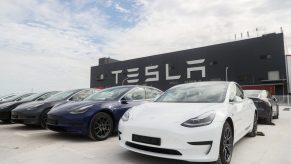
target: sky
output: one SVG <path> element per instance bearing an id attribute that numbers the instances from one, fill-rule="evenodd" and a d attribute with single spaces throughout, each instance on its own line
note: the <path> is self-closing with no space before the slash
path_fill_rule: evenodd
<path id="1" fill-rule="evenodd" d="M 76 88 L 90 88 L 90 67 L 98 64 L 98 59 L 102 57 L 110 57 L 119 60 L 123 60 L 204 46 L 233 41 L 236 33 L 238 39 L 246 39 L 248 31 L 251 37 L 256 37 L 267 33 L 280 32 L 280 27 L 284 30 L 286 45 L 286 53 L 291 53 L 291 0 L 234 0 L 230 1 L 220 0 L 90 0 L 0 0 L 0 95 L 12 93 L 37 92 L 52 90 L 64 90 Z M 239 37 L 243 32 L 243 38 Z"/>

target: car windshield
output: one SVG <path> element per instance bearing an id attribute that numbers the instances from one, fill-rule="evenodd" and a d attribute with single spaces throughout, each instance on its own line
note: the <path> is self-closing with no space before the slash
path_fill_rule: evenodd
<path id="1" fill-rule="evenodd" d="M 245 96 L 249 97 L 258 98 L 260 95 L 261 91 L 259 90 L 244 90 L 244 92 Z"/>
<path id="2" fill-rule="evenodd" d="M 70 96 L 75 93 L 81 90 L 71 90 L 67 91 L 61 92 L 52 96 L 45 100 L 48 101 L 54 101 L 63 100 L 69 98 L 69 96 Z"/>
<path id="3" fill-rule="evenodd" d="M 21 101 L 32 101 L 43 95 L 45 93 L 36 93 L 38 94 L 34 94 L 29 96 L 22 99 Z"/>
<path id="4" fill-rule="evenodd" d="M 6 101 L 14 101 L 20 97 L 24 95 L 16 95 L 18 96 L 13 96 L 9 98 L 3 100 Z"/>
<path id="5" fill-rule="evenodd" d="M 123 95 L 131 89 L 133 88 L 131 87 L 115 87 L 111 88 L 105 89 L 97 93 L 92 95 L 85 99 L 85 100 L 96 101 L 115 101 L 117 100 Z"/>
<path id="6" fill-rule="evenodd" d="M 0 98 L 1 99 L 5 100 L 4 101 L 10 98 L 15 97 L 17 96 L 15 95 L 6 95 L 1 97 Z"/>
<path id="7" fill-rule="evenodd" d="M 155 101 L 157 102 L 165 102 L 186 103 L 219 103 L 224 102 L 226 94 L 227 88 L 227 83 L 206 83 L 200 82 L 202 83 L 196 83 L 180 85 L 175 87 L 171 88 L 168 90 Z"/>

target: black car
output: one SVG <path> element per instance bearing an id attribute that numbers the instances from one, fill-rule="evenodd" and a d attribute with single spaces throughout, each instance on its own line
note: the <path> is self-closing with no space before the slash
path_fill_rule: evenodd
<path id="1" fill-rule="evenodd" d="M 270 124 L 272 123 L 272 119 L 278 119 L 279 117 L 279 107 L 277 103 L 277 99 L 270 94 L 267 90 L 244 90 L 245 95 L 249 98 L 253 100 L 254 103 L 257 108 L 258 112 L 258 116 L 260 120 L 264 121 L 265 123 Z"/>
<path id="2" fill-rule="evenodd" d="M 11 118 L 11 111 L 19 105 L 34 101 L 40 101 L 44 100 L 49 97 L 59 92 L 55 91 L 51 91 L 53 92 L 47 92 L 35 94 L 33 94 L 29 96 L 24 98 L 19 101 L 5 102 L 7 103 L 0 104 L 0 120 L 4 121 L 5 122 L 10 122 Z"/>
<path id="3" fill-rule="evenodd" d="M 33 94 L 36 94 L 34 93 L 25 93 L 27 94 L 16 95 L 9 98 L 4 99 L 6 100 L 0 101 L 0 105 L 1 104 L 9 102 L 20 101 L 24 98 L 29 96 Z"/>
<path id="4" fill-rule="evenodd" d="M 80 101 L 84 99 L 90 95 L 96 92 L 96 89 L 74 89 L 76 90 L 72 90 L 61 92 L 43 101 L 33 102 L 28 103 L 20 105 L 16 108 L 12 110 L 11 119 L 13 122 L 18 123 L 29 125 L 40 125 L 42 128 L 46 128 L 47 113 L 55 106 L 61 105 L 66 103 L 70 101 Z"/>

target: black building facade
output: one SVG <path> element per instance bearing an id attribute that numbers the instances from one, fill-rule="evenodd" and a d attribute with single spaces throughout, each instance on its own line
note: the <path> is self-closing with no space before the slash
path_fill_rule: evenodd
<path id="1" fill-rule="evenodd" d="M 215 45 L 163 54 L 140 58 L 123 61 L 113 61 L 107 58 L 101 58 L 102 62 L 97 66 L 91 67 L 91 87 L 96 87 L 103 88 L 121 85 L 137 84 L 153 86 L 165 90 L 177 84 L 199 81 L 212 81 L 216 80 L 223 81 L 235 81 L 246 88 L 265 88 L 269 90 L 274 94 L 287 94 L 287 82 L 283 33 L 278 34 L 268 34 L 261 37 Z"/>

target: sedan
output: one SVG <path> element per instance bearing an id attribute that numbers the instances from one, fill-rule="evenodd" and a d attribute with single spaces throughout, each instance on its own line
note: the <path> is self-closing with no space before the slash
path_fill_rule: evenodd
<path id="1" fill-rule="evenodd" d="M 130 108 L 141 104 L 150 101 L 152 101 L 162 93 L 161 91 L 157 89 L 152 87 L 142 86 L 119 86 L 105 89 L 89 97 L 81 102 L 69 103 L 55 108 L 48 113 L 48 119 L 47 124 L 49 129 L 59 132 L 71 133 L 85 135 L 89 136 L 93 140 L 104 140 L 108 138 L 111 134 L 111 133 L 117 129 L 119 120 L 126 111 Z"/>
<path id="2" fill-rule="evenodd" d="M 269 92 L 266 90 L 244 90 L 246 96 L 253 100 L 255 105 L 256 105 L 258 112 L 258 118 L 268 124 L 270 124 L 272 123 L 272 119 L 278 119 L 279 117 L 279 107 L 277 103 L 277 99 L 275 97 L 271 96 L 270 92 Z"/>
<path id="3" fill-rule="evenodd" d="M 33 94 L 29 96 L 24 98 L 20 101 L 7 102 L 2 104 L 0 104 L 0 120 L 4 121 L 5 122 L 10 122 L 11 120 L 11 111 L 18 106 L 22 104 L 24 104 L 30 102 L 36 101 L 40 101 L 44 100 L 53 95 L 59 92 L 55 91 L 52 91 L 54 92 L 47 92 L 35 94 Z"/>
<path id="4" fill-rule="evenodd" d="M 72 90 L 61 92 L 43 101 L 32 102 L 20 105 L 16 108 L 12 110 L 11 117 L 12 121 L 16 123 L 19 123 L 27 125 L 39 125 L 43 128 L 46 128 L 47 114 L 54 106 L 56 106 L 67 103 L 71 101 L 80 101 L 84 99 L 90 95 L 96 92 L 96 90 L 94 89 L 74 89 L 76 90 Z"/>
<path id="5" fill-rule="evenodd" d="M 5 99 L 6 100 L 1 101 L 0 104 L 6 103 L 9 102 L 13 102 L 20 101 L 24 98 L 33 95 L 31 94 L 36 94 L 34 93 L 25 93 L 27 94 L 22 94 L 13 96 Z"/>
<path id="6" fill-rule="evenodd" d="M 193 162 L 209 162 L 218 161 L 218 163 L 226 164 L 230 163 L 234 144 L 246 135 L 252 136 L 256 136 L 257 126 L 257 114 L 255 106 L 251 100 L 244 97 L 243 91 L 239 85 L 234 82 L 199 82 L 193 83 L 178 85 L 169 89 L 154 102 L 145 104 L 132 108 L 125 113 L 119 123 L 119 137 L 120 145 L 128 150 L 143 154 L 166 158 L 182 160 Z"/>

